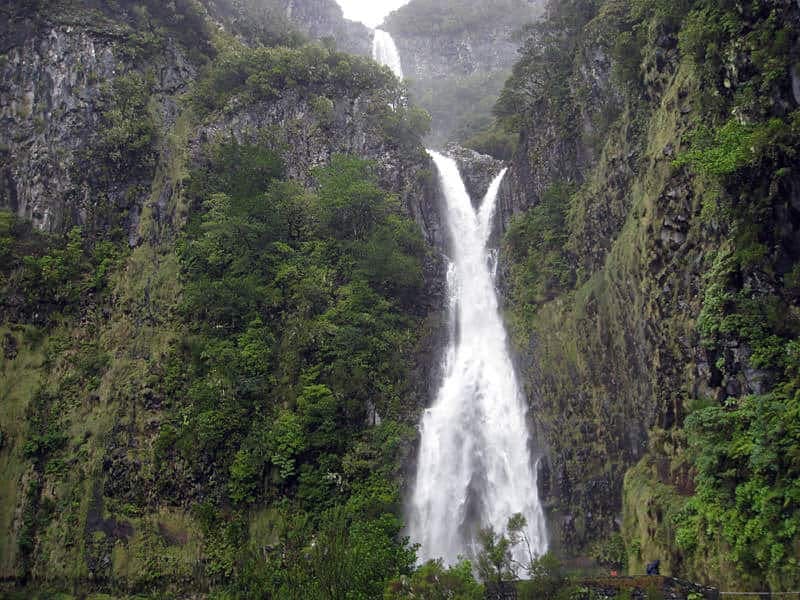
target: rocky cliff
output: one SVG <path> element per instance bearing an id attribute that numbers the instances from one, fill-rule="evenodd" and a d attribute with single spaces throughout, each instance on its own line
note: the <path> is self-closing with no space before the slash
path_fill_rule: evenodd
<path id="1" fill-rule="evenodd" d="M 7 37 L 0 75 L 3 126 L 0 135 L 2 182 L 1 205 L 32 221 L 41 230 L 60 231 L 73 224 L 114 220 L 128 228 L 135 227 L 135 217 L 152 174 L 152 151 L 149 136 L 157 130 L 163 135 L 174 126 L 177 111 L 176 100 L 196 74 L 197 65 L 188 58 L 186 49 L 170 37 L 158 49 L 146 46 L 147 42 L 137 38 L 133 19 L 116 19 L 101 13 L 90 18 L 76 5 L 57 16 L 12 3 L 10 23 L 14 23 L 16 39 Z M 124 167 L 127 139 L 103 137 L 102 130 L 114 119 L 122 120 L 125 111 L 143 108 L 130 105 L 143 97 L 144 87 L 152 101 L 152 122 L 132 136 L 140 133 L 141 168 L 128 172 Z M 126 91 L 126 99 L 114 97 L 114 82 L 128 81 L 137 88 Z M 118 168 L 113 174 L 106 171 L 104 150 L 117 153 L 116 161 L 108 170 Z M 149 68 L 146 80 L 136 73 L 147 63 Z M 91 153 L 96 148 L 101 158 Z M 128 132 L 114 131 L 121 136 Z"/>
<path id="2" fill-rule="evenodd" d="M 333 37 L 343 49 L 367 56 L 372 52 L 368 29 L 343 19 L 340 7 L 334 1 L 260 6 L 257 13 L 254 6 L 232 2 L 207 2 L 208 12 L 193 7 L 178 21 L 167 11 L 137 12 L 133 4 L 121 13 L 111 11 L 88 13 L 88 7 L 79 2 L 45 3 L 39 8 L 19 2 L 9 5 L 11 29 L 3 32 L 4 53 L 0 68 L 0 97 L 2 101 L 0 144 L 0 203 L 47 231 L 62 231 L 72 224 L 91 223 L 108 228 L 119 226 L 133 233 L 152 178 L 158 138 L 166 138 L 175 125 L 179 110 L 178 99 L 196 78 L 198 68 L 217 52 L 211 46 L 211 30 L 205 19 L 207 13 L 240 34 L 242 19 L 254 26 L 263 23 L 283 33 L 290 23 L 314 38 Z M 245 40 L 270 39 L 265 30 L 247 30 Z M 128 131 L 124 126 L 144 112 L 147 116 Z M 185 25 L 195 29 L 186 39 Z M 114 165 L 105 164 L 109 153 L 114 159 Z"/>
<path id="3" fill-rule="evenodd" d="M 280 37 L 285 35 L 286 25 L 290 24 L 298 32 L 318 40 L 328 39 L 333 41 L 339 50 L 363 56 L 371 56 L 371 31 L 363 24 L 344 19 L 342 10 L 334 0 L 202 0 L 212 17 L 223 24 L 231 32 L 241 36 L 245 40 L 256 43 L 272 37 Z"/>
<path id="4" fill-rule="evenodd" d="M 638 13 L 616 3 L 552 3 L 546 22 L 533 30 L 496 109 L 507 126 L 520 128 L 519 144 L 501 202 L 507 230 L 503 257 L 509 315 L 525 377 L 532 418 L 546 456 L 544 487 L 556 549 L 567 554 L 588 552 L 612 565 L 625 562 L 634 573 L 657 557 L 667 572 L 740 589 L 786 589 L 796 582 L 792 570 L 798 506 L 790 483 L 763 470 L 761 452 L 790 467 L 796 436 L 769 441 L 789 424 L 773 410 L 793 412 L 793 368 L 786 362 L 797 339 L 797 298 L 791 273 L 797 263 L 795 191 L 796 103 L 791 90 L 791 66 L 797 55 L 797 4 L 777 1 L 742 10 L 703 2 L 670 8 L 652 1 Z M 760 46 L 759 36 L 777 36 L 782 43 Z M 725 18 L 731 29 L 714 28 L 709 21 Z M 771 489 L 771 500 L 756 499 L 759 490 Z"/>

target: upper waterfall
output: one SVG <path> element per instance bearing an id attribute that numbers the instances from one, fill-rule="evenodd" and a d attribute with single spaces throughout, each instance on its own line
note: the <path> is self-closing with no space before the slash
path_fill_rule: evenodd
<path id="1" fill-rule="evenodd" d="M 432 151 L 431 155 L 438 169 L 452 243 L 451 260 L 448 281 L 452 319 L 451 338 L 444 360 L 444 379 L 433 406 L 425 412 L 421 426 L 421 440 L 415 485 L 409 508 L 409 531 L 412 541 L 420 543 L 420 560 L 443 557 L 446 563 L 455 563 L 460 555 L 475 556 L 480 549 L 476 538 L 479 528 L 491 526 L 495 532 L 504 531 L 509 516 L 521 512 L 529 522 L 526 533 L 534 553 L 541 554 L 547 549 L 544 515 L 538 496 L 535 469 L 532 464 L 525 407 L 507 345 L 507 337 L 499 311 L 488 243 L 499 189 L 505 170 L 493 181 L 477 215 L 454 160 Z M 517 547 L 515 559 L 525 562 L 527 551 Z"/>
<path id="2" fill-rule="evenodd" d="M 389 67 L 398 78 L 402 80 L 404 76 L 400 56 L 392 36 L 386 31 L 379 29 L 375 29 L 373 41 L 373 59 L 378 63 Z"/>

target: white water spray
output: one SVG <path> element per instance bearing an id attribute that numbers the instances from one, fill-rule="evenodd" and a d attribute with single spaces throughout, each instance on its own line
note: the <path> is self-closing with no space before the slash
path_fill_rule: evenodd
<path id="1" fill-rule="evenodd" d="M 421 426 L 421 441 L 415 486 L 409 509 L 409 533 L 412 541 L 420 543 L 420 561 L 442 557 L 448 565 L 455 563 L 460 555 L 475 557 L 479 549 L 476 537 L 479 528 L 490 526 L 497 532 L 504 532 L 508 517 L 520 511 L 529 523 L 526 531 L 533 553 L 540 554 L 547 550 L 545 521 L 537 490 L 536 469 L 532 467 L 525 408 L 507 346 L 507 337 L 499 311 L 487 244 L 490 237 L 498 192 L 505 170 L 492 183 L 476 215 L 454 160 L 432 151 L 431 155 L 438 169 L 452 242 L 452 261 L 448 276 L 449 293 L 454 327 L 444 361 L 444 380 L 432 407 L 425 412 Z M 527 562 L 527 548 L 517 547 L 515 559 Z"/>
<path id="2" fill-rule="evenodd" d="M 380 64 L 389 67 L 399 80 L 404 78 L 400 56 L 395 43 L 391 35 L 387 32 L 380 29 L 375 29 L 373 41 L 373 59 Z"/>
<path id="3" fill-rule="evenodd" d="M 448 286 L 451 314 L 450 340 L 444 359 L 444 380 L 432 407 L 425 412 L 421 425 L 422 434 L 415 485 L 408 516 L 409 532 L 412 541 L 420 544 L 419 561 L 443 557 L 446 564 L 454 564 L 460 556 L 475 557 L 480 549 L 476 540 L 478 529 L 490 526 L 498 533 L 504 531 L 509 517 L 520 512 L 528 519 L 526 533 L 532 553 L 539 555 L 547 550 L 547 539 L 544 515 L 538 496 L 536 470 L 532 468 L 525 408 L 507 346 L 506 332 L 499 313 L 488 243 L 491 232 L 499 188 L 505 175 L 505 169 L 493 181 L 476 215 L 455 161 L 436 152 L 429 151 L 438 169 L 452 242 L 452 260 L 448 270 Z M 373 57 L 379 63 L 390 67 L 399 78 L 403 76 L 399 54 L 391 35 L 381 30 L 375 30 Z M 527 562 L 527 548 L 517 547 L 514 559 Z"/>

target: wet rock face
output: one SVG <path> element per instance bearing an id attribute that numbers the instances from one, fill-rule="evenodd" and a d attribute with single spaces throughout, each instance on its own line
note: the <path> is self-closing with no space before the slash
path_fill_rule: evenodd
<path id="1" fill-rule="evenodd" d="M 289 21 L 312 38 L 316 39 L 333 38 L 336 42 L 338 48 L 342 51 L 365 56 L 371 56 L 372 48 L 372 37 L 369 28 L 360 23 L 344 19 L 342 10 L 334 0 L 280 0 Z"/>
<path id="2" fill-rule="evenodd" d="M 45 231 L 60 231 L 74 224 L 85 224 L 96 195 L 82 179 L 87 169 L 81 162 L 82 152 L 89 148 L 100 121 L 100 105 L 104 87 L 116 78 L 134 69 L 119 41 L 84 27 L 54 26 L 37 32 L 33 30 L 21 45 L 11 48 L 0 67 L 0 190 L 0 205 L 11 209 Z M 154 95 L 158 102 L 159 124 L 164 132 L 172 127 L 177 111 L 174 96 L 185 90 L 187 84 L 195 75 L 195 70 L 177 46 L 169 44 L 150 67 L 155 79 Z M 129 191 L 135 181 L 116 181 L 113 189 L 106 190 L 113 204 L 130 203 Z"/>
<path id="3" fill-rule="evenodd" d="M 264 36 L 268 38 L 275 34 L 282 35 L 286 25 L 291 24 L 296 30 L 312 39 L 321 40 L 332 37 L 338 50 L 364 56 L 371 56 L 372 42 L 370 29 L 360 23 L 345 19 L 341 8 L 335 0 L 200 0 L 212 18 L 247 43 L 256 44 L 263 43 Z"/>
<path id="4" fill-rule="evenodd" d="M 446 153 L 456 160 L 464 183 L 471 200 L 476 210 L 480 207 L 491 184 L 500 173 L 506 165 L 502 162 L 490 156 L 482 154 L 455 144 L 449 144 L 446 149 Z M 500 207 L 502 191 L 498 196 L 498 207 L 495 214 L 492 233 L 489 239 L 489 246 L 493 248 L 499 247 L 504 227 L 502 213 Z M 504 180 L 503 185 L 507 185 Z"/>
<path id="5" fill-rule="evenodd" d="M 86 32 L 63 29 L 52 29 L 41 38 L 31 37 L 21 46 L 14 48 L 8 53 L 0 75 L 0 142 L 7 151 L 2 167 L 7 186 L 0 202 L 33 222 L 38 228 L 56 230 L 73 217 L 80 221 L 81 208 L 78 203 L 69 207 L 63 206 L 62 199 L 74 188 L 70 172 L 74 165 L 74 155 L 87 141 L 95 119 L 93 102 L 98 96 L 97 82 L 114 77 L 116 62 L 112 46 L 107 43 L 98 42 Z"/>
<path id="6" fill-rule="evenodd" d="M 428 35 L 416 36 L 392 32 L 401 55 L 405 74 L 410 80 L 432 80 L 457 76 L 466 76 L 498 70 L 509 69 L 517 55 L 518 44 L 513 40 L 515 29 L 509 25 L 486 31 L 465 31 L 434 37 Z"/>
<path id="7" fill-rule="evenodd" d="M 177 43 L 168 39 L 163 48 L 145 61 L 138 61 L 132 57 L 128 31 L 92 26 L 90 19 L 75 25 L 58 24 L 55 20 L 51 25 L 22 20 L 4 37 L 7 47 L 0 61 L 0 205 L 31 221 L 39 229 L 56 232 L 93 221 L 93 214 L 101 198 L 105 209 L 122 216 L 132 242 L 136 243 L 137 217 L 148 195 L 152 174 L 116 178 L 101 189 L 85 179 L 94 166 L 85 162 L 95 136 L 102 132 L 103 96 L 115 79 L 137 71 L 153 78 L 152 96 L 157 129 L 162 139 L 172 129 L 179 112 L 177 99 L 196 78 L 197 70 Z M 334 0 L 283 0 L 277 3 L 289 22 L 313 38 L 334 37 L 340 49 L 364 55 L 371 54 L 371 37 L 367 27 L 343 19 L 341 10 Z M 216 3 L 230 11 L 237 5 L 230 0 L 221 0 Z M 211 13 L 216 4 L 209 0 L 206 4 Z"/>
<path id="8" fill-rule="evenodd" d="M 713 348 L 703 340 L 697 323 L 708 297 L 710 259 L 731 236 L 723 221 L 703 214 L 702 190 L 692 172 L 675 168 L 674 159 L 686 150 L 685 134 L 697 126 L 697 83 L 681 74 L 675 36 L 658 36 L 641 66 L 643 103 L 624 107 L 609 52 L 588 32 L 577 49 L 570 81 L 570 99 L 560 123 L 545 110 L 530 117 L 499 198 L 500 219 L 506 227 L 513 216 L 537 205 L 552 185 L 569 184 L 568 239 L 563 257 L 581 279 L 577 294 L 562 291 L 536 305 L 535 323 L 519 346 L 519 364 L 544 456 L 540 495 L 553 509 L 548 522 L 554 543 L 574 553 L 595 539 L 606 539 L 619 525 L 623 479 L 644 456 L 654 465 L 667 464 L 674 449 L 666 443 L 658 445 L 657 431 L 680 431 L 692 398 L 712 399 L 720 403 L 769 392 L 778 380 L 776 374 L 753 365 L 753 348 L 736 332 L 713 340 Z M 783 293 L 780 278 L 798 258 L 796 182 L 788 177 L 762 218 L 769 223 L 758 238 L 771 251 L 769 268 L 737 271 L 724 288 L 732 294 L 745 290 L 754 297 L 777 298 Z M 745 202 L 747 186 L 769 181 L 773 173 L 769 169 L 750 171 L 729 194 L 737 202 Z M 658 482 L 672 484 L 680 495 L 693 493 L 691 478 L 677 472 L 652 475 Z M 773 102 L 777 113 L 795 99 L 798 75 L 787 77 L 784 100 Z M 508 270 L 501 259 L 500 285 L 509 286 Z M 627 506 L 635 506 L 642 496 L 636 491 Z"/>
<path id="9" fill-rule="evenodd" d="M 492 182 L 502 170 L 504 166 L 503 162 L 455 144 L 449 144 L 446 149 L 446 154 L 455 159 L 459 167 L 463 181 L 472 201 L 476 208 L 480 205 Z"/>

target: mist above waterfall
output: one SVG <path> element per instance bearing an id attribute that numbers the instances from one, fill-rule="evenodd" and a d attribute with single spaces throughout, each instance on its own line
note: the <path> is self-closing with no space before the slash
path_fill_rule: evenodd
<path id="1" fill-rule="evenodd" d="M 391 12 L 407 4 L 410 0 L 372 0 L 368 3 L 363 0 L 337 0 L 337 2 L 342 9 L 345 18 L 363 23 L 369 27 L 374 28 L 381 24 L 387 15 Z"/>

